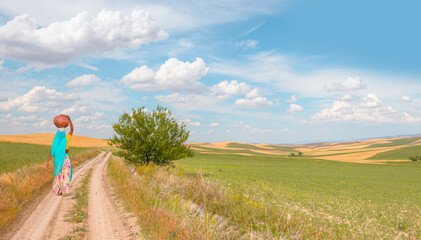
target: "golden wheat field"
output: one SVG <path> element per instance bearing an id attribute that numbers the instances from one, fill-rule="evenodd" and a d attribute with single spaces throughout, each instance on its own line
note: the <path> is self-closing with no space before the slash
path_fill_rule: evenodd
<path id="1" fill-rule="evenodd" d="M 256 154 L 279 155 L 288 155 L 292 152 L 302 152 L 304 157 L 308 157 L 334 161 L 377 164 L 381 164 L 385 162 L 391 162 L 408 161 L 407 156 L 400 159 L 383 159 L 372 160 L 371 158 L 379 154 L 385 153 L 390 151 L 402 149 L 406 147 L 421 146 L 421 141 L 416 138 L 404 137 L 373 139 L 349 142 L 321 143 L 317 143 L 297 145 L 256 144 L 247 144 L 236 142 L 199 143 L 189 143 L 190 147 L 197 152 L 210 154 L 226 154 L 245 155 Z"/>
<path id="2" fill-rule="evenodd" d="M 38 133 L 34 134 L 14 135 L 0 135 L 0 142 L 6 142 L 27 143 L 32 144 L 51 145 L 54 137 L 55 133 Z M 85 147 L 89 148 L 98 147 L 104 147 L 108 146 L 107 140 L 100 139 L 82 136 L 77 135 L 73 135 L 73 136 L 70 142 L 70 147 Z"/>

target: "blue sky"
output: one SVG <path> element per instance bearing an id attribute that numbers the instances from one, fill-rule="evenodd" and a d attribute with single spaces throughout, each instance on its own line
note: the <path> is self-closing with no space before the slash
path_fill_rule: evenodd
<path id="1" fill-rule="evenodd" d="M 237 141 L 255 143 L 300 143 L 316 141 L 336 141 L 421 133 L 421 67 L 421 34 L 419 30 L 421 4 L 416 1 L 280 1 L 221 1 L 152 1 L 107 1 L 103 0 L 87 1 L 42 0 L 37 2 L 20 0 L 0 3 L 0 130 L 0 134 L 20 134 L 56 131 L 51 120 L 59 113 L 70 114 L 75 124 L 75 134 L 103 138 L 113 136 L 112 125 L 122 113 L 143 106 L 152 111 L 158 104 L 168 107 L 177 119 L 184 122 L 190 131 L 190 142 Z"/>

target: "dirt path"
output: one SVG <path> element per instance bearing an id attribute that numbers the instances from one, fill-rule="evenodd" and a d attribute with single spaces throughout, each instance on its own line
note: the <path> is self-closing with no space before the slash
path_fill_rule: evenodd
<path id="1" fill-rule="evenodd" d="M 122 212 L 120 207 L 116 205 L 107 186 L 105 175 L 106 165 L 111 153 L 107 154 L 103 152 L 96 157 L 88 161 L 83 165 L 74 171 L 71 189 L 68 197 L 56 196 L 51 192 L 46 195 L 27 218 L 22 221 L 14 232 L 9 234 L 8 239 L 18 240 L 29 239 L 33 240 L 40 239 L 63 239 L 73 231 L 73 224 L 65 221 L 65 216 L 72 207 L 75 201 L 72 198 L 72 194 L 79 184 L 89 169 L 93 168 L 89 189 L 88 222 L 87 239 L 138 239 L 136 234 L 139 232 L 134 221 L 126 217 Z"/>
<path id="2" fill-rule="evenodd" d="M 122 214 L 118 206 L 116 206 L 115 202 L 110 193 L 112 191 L 107 183 L 106 172 L 106 164 L 111 154 L 110 152 L 107 156 L 105 161 L 101 161 L 98 165 L 92 172 L 89 190 L 88 217 L 89 215 L 89 232 L 88 237 L 90 240 L 117 239 L 140 239 L 137 235 L 138 231 L 134 222 L 129 222 L 126 216 Z"/>

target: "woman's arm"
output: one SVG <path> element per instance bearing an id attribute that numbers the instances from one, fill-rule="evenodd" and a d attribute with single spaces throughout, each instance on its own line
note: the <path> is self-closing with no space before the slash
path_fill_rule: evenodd
<path id="1" fill-rule="evenodd" d="M 69 116 L 67 116 L 68 120 L 69 120 L 70 130 L 69 135 L 72 135 L 74 130 L 74 128 L 71 120 Z"/>
<path id="2" fill-rule="evenodd" d="M 69 135 L 72 135 L 74 130 L 72 122 L 69 116 L 68 115 L 60 114 L 66 117 L 69 121 L 70 129 Z"/>

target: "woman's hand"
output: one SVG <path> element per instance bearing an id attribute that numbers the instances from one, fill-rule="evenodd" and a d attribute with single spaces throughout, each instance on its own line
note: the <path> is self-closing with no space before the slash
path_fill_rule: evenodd
<path id="1" fill-rule="evenodd" d="M 59 115 L 66 117 L 70 122 L 70 116 L 69 115 L 61 114 Z"/>

